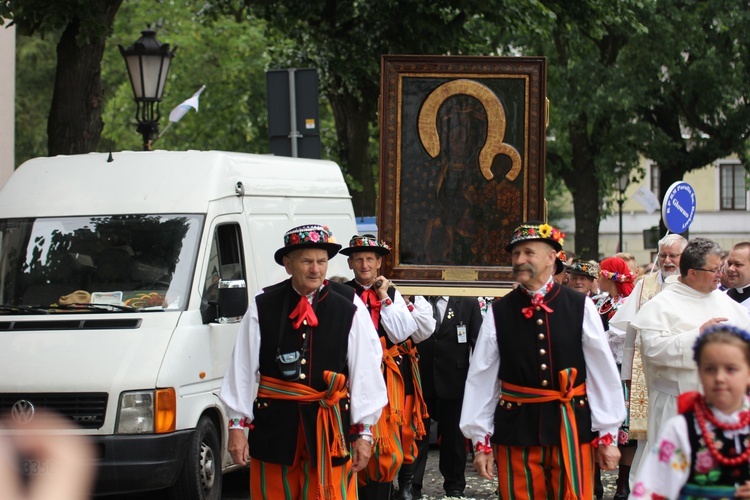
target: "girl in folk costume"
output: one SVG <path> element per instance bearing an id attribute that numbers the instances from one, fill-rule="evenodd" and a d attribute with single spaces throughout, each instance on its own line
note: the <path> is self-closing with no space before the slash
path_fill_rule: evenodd
<path id="1" fill-rule="evenodd" d="M 623 353 L 623 343 L 624 335 L 617 335 L 610 331 L 609 321 L 614 315 L 618 308 L 623 305 L 633 289 L 635 279 L 626 261 L 619 257 L 610 257 L 600 262 L 600 276 L 599 285 L 602 292 L 607 292 L 605 296 L 597 301 L 597 307 L 613 354 L 619 371 L 621 370 Z M 629 493 L 629 474 L 635 451 L 636 442 L 628 439 L 629 422 L 626 420 L 618 432 L 618 444 L 621 454 L 618 473 L 617 488 L 613 500 L 627 500 Z M 623 391 L 626 404 L 629 400 L 629 391 L 627 386 L 623 383 Z M 603 494 L 603 489 L 599 489 L 600 480 L 596 476 L 597 482 L 595 492 L 600 499 L 599 491 Z"/>
<path id="2" fill-rule="evenodd" d="M 750 401 L 747 396 L 750 385 L 750 332 L 734 327 L 720 324 L 707 327 L 698 338 L 694 346 L 694 355 L 704 395 L 695 392 L 683 393 L 678 400 L 678 415 L 665 423 L 656 442 L 644 457 L 637 475 L 632 498 L 665 499 L 699 499 L 750 498 Z"/>

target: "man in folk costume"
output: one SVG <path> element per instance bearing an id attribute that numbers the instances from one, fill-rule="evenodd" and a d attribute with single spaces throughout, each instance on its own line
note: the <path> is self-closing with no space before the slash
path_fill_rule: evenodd
<path id="1" fill-rule="evenodd" d="M 599 265 L 594 261 L 590 261 L 575 259 L 566 268 L 566 272 L 568 276 L 567 286 L 590 297 L 594 296 L 591 290 L 594 280 L 598 278 L 599 274 Z"/>
<path id="2" fill-rule="evenodd" d="M 636 282 L 635 286 L 627 301 L 619 308 L 609 322 L 610 341 L 614 340 L 614 335 L 619 335 L 624 343 L 621 371 L 621 377 L 629 387 L 629 438 L 637 440 L 637 444 L 630 468 L 630 483 L 633 482 L 642 456 L 646 451 L 646 438 L 648 415 L 648 391 L 640 353 L 640 337 L 630 323 L 644 304 L 653 298 L 665 288 L 667 278 L 678 275 L 681 255 L 688 241 L 679 234 L 668 234 L 658 242 L 658 272 L 651 273 Z"/>
<path id="3" fill-rule="evenodd" d="M 291 229 L 284 236 L 284 246 L 275 253 L 275 261 L 284 267 L 291 278 L 265 289 L 252 300 L 242 322 L 229 368 L 222 384 L 220 395 L 229 412 L 229 451 L 236 465 L 250 464 L 250 499 L 292 498 L 308 500 L 357 498 L 354 474 L 366 467 L 372 452 L 372 429 L 387 401 L 386 389 L 380 374 L 381 345 L 365 308 L 331 290 L 325 278 L 328 260 L 336 255 L 341 246 L 333 242 L 329 231 L 321 225 L 307 225 Z M 247 440 L 244 433 L 244 427 L 249 427 Z"/>
<path id="4" fill-rule="evenodd" d="M 727 295 L 745 307 L 750 313 L 750 242 L 743 242 L 735 244 L 728 256 L 725 265 L 726 267 L 725 272 L 728 286 Z"/>
<path id="5" fill-rule="evenodd" d="M 460 424 L 463 434 L 475 443 L 474 465 L 481 477 L 492 479 L 496 459 L 500 498 L 546 498 L 589 499 L 593 497 L 595 459 L 603 470 L 615 469 L 620 456 L 615 435 L 626 414 L 619 377 L 595 304 L 584 295 L 554 282 L 551 275 L 556 264 L 556 252 L 561 249 L 564 234 L 547 224 L 527 222 L 516 228 L 507 250 L 512 254 L 513 277 L 520 285 L 493 304 L 482 325 L 469 369 Z"/>
<path id="6" fill-rule="evenodd" d="M 389 247 L 371 235 L 354 235 L 346 248 L 339 251 L 348 257 L 348 264 L 356 277 L 346 284 L 354 288 L 370 312 L 372 322 L 378 332 L 383 350 L 382 365 L 388 393 L 388 403 L 374 430 L 375 443 L 373 454 L 366 469 L 359 474 L 359 498 L 363 500 L 376 499 L 389 500 L 391 493 L 391 485 L 403 463 L 413 463 L 417 450 L 416 440 L 421 438 L 425 433 L 421 420 L 427 411 L 421 393 L 416 349 L 409 339 L 412 335 L 419 336 L 420 331 L 402 296 L 379 271 L 382 263 L 382 258 L 390 253 Z M 414 340 L 422 341 L 421 337 Z"/>
<path id="7" fill-rule="evenodd" d="M 677 282 L 671 284 L 655 297 L 643 305 L 630 324 L 639 333 L 641 341 L 640 349 L 648 390 L 649 403 L 646 451 L 659 434 L 662 422 L 677 414 L 677 398 L 681 393 L 699 390 L 697 367 L 692 357 L 692 347 L 701 330 L 715 324 L 723 323 L 750 330 L 750 318 L 746 309 L 718 289 L 722 273 L 722 251 L 718 244 L 706 238 L 695 238 L 685 246 L 680 259 L 680 274 Z"/>

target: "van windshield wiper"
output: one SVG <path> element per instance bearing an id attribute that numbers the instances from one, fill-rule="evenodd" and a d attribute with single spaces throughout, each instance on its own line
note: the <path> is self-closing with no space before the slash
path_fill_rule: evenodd
<path id="1" fill-rule="evenodd" d="M 138 311 L 138 308 L 123 305 L 98 303 L 69 303 L 71 304 L 57 305 L 51 305 L 49 309 L 62 310 L 84 310 L 107 311 L 112 311 L 133 312 Z"/>
<path id="2" fill-rule="evenodd" d="M 47 308 L 37 305 L 18 305 L 14 306 L 10 305 L 0 305 L 0 315 L 5 313 L 10 314 L 49 314 L 50 312 Z"/>

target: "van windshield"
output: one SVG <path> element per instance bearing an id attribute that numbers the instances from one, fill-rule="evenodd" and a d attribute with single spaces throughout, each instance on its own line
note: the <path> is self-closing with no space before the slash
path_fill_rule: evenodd
<path id="1" fill-rule="evenodd" d="M 0 314 L 47 311 L 58 313 L 88 311 L 92 312 L 140 310 L 182 310 L 186 307 L 203 223 L 203 215 L 187 214 L 155 215 L 151 214 L 17 219 L 0 219 Z"/>

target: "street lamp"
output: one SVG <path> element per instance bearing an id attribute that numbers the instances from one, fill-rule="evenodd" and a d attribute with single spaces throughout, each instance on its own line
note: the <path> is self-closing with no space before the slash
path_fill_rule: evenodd
<path id="1" fill-rule="evenodd" d="M 125 60 L 137 105 L 136 118 L 138 123 L 137 130 L 143 137 L 145 151 L 151 150 L 152 144 L 152 137 L 158 134 L 158 121 L 160 117 L 159 104 L 162 99 L 167 76 L 172 58 L 177 48 L 171 51 L 169 44 L 160 44 L 155 35 L 155 31 L 150 29 L 149 25 L 140 38 L 125 50 L 120 44 L 119 49 Z"/>
<path id="2" fill-rule="evenodd" d="M 629 183 L 629 173 L 618 166 L 615 170 L 615 174 L 618 176 L 617 179 L 618 200 L 619 230 L 618 244 L 619 252 L 623 252 L 623 211 L 622 209 L 624 201 L 624 195 Z"/>

